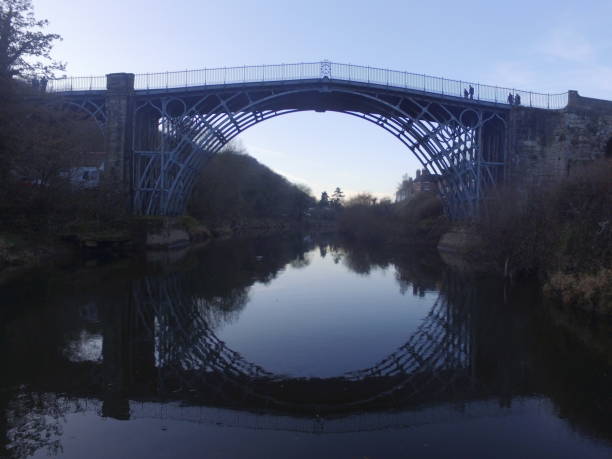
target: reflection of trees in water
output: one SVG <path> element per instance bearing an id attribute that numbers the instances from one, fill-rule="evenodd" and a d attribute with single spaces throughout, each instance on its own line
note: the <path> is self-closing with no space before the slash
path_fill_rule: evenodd
<path id="1" fill-rule="evenodd" d="M 223 323 L 235 321 L 249 300 L 249 288 L 256 283 L 269 284 L 287 265 L 298 269 L 308 266 L 311 260 L 307 253 L 315 247 L 312 239 L 297 236 L 280 236 L 219 242 L 191 255 L 191 259 L 169 272 L 180 278 L 181 290 L 188 293 L 189 297 L 196 298 L 200 315 L 215 329 Z M 169 274 L 161 274 L 161 280 Z"/>
<path id="2" fill-rule="evenodd" d="M 343 259 L 343 264 L 352 271 L 358 274 L 367 276 L 371 273 L 372 269 L 379 269 L 383 270 L 387 269 L 390 264 L 389 259 L 382 259 L 375 257 L 373 252 L 369 250 L 358 250 L 347 248 L 344 250 L 345 256 Z"/>
<path id="3" fill-rule="evenodd" d="M 329 235 L 316 238 L 322 258 L 330 253 L 335 264 L 342 262 L 345 267 L 358 274 L 366 276 L 376 269 L 385 270 L 392 266 L 395 268 L 395 277 L 403 294 L 411 290 L 414 295 L 423 296 L 426 291 L 440 290 L 439 276 L 443 265 L 436 252 L 421 253 L 403 249 L 378 245 L 359 244 L 349 240 L 342 239 Z"/>
<path id="4" fill-rule="evenodd" d="M 219 296 L 208 299 L 202 298 L 198 298 L 195 302 L 198 308 L 198 312 L 211 327 L 212 329 L 216 329 L 223 323 L 232 323 L 236 321 L 248 302 L 249 300 L 249 291 L 246 287 L 245 289 L 234 289 L 223 296 Z"/>
<path id="5" fill-rule="evenodd" d="M 175 336 L 168 357 L 185 361 L 202 332 L 193 318 L 214 328 L 236 319 L 248 302 L 249 287 L 256 282 L 268 283 L 293 261 L 306 259 L 305 253 L 316 249 L 352 270 L 363 274 L 375 269 L 393 267 L 401 292 L 421 293 L 438 289 L 451 311 L 468 313 L 475 376 L 481 386 L 490 389 L 474 396 L 498 397 L 501 405 L 511 404 L 514 397 L 541 393 L 553 400 L 560 414 L 579 430 L 609 440 L 612 436 L 609 425 L 611 376 L 606 362 L 550 321 L 546 315 L 532 313 L 538 302 L 530 293 L 521 294 L 518 288 L 504 298 L 503 285 L 480 281 L 441 270 L 435 258 L 388 249 L 348 245 L 331 237 L 310 240 L 297 236 L 285 238 L 264 238 L 253 241 L 229 241 L 192 254 L 182 263 L 149 273 L 152 285 L 168 285 L 167 279 L 175 278 L 183 295 L 188 291 L 188 303 L 181 306 L 182 316 L 172 323 L 172 313 L 162 325 L 173 331 L 179 322 L 185 334 Z M 57 436 L 61 434 L 63 410 L 57 401 L 58 388 L 67 387 L 66 392 L 85 390 L 73 379 L 79 364 L 59 365 L 57 360 L 65 357 L 66 342 L 84 329 L 99 330 L 69 307 L 57 309 L 58 301 L 47 300 L 49 306 L 31 315 L 23 314 L 19 320 L 12 320 L 10 333 L 2 336 L 0 356 L 6 362 L 1 368 L 12 386 L 25 385 L 23 391 L 0 394 L 0 408 L 5 414 L 0 430 L 4 429 L 5 448 L 14 457 L 22 457 L 42 448 L 61 452 Z M 124 296 L 128 282 L 110 282 L 104 289 L 117 291 L 106 303 L 98 302 L 98 308 L 110 308 L 121 291 Z M 86 395 L 104 399 L 105 393 L 96 386 Z M 170 304 L 177 301 L 178 295 L 170 289 L 167 296 Z M 64 294 L 60 299 L 62 304 L 78 303 Z M 121 306 L 99 317 L 107 321 Z M 126 341 L 136 341 L 142 337 L 127 335 Z M 21 366 L 17 360 L 22 357 L 29 362 Z M 102 293 L 96 289 L 91 295 L 101 297 Z M 9 361 L 3 354 L 16 356 Z"/>
<path id="6" fill-rule="evenodd" d="M 59 403 L 57 394 L 30 392 L 22 389 L 16 392 L 8 403 L 5 413 L 8 429 L 6 434 L 8 443 L 7 452 L 9 458 L 22 458 L 30 456 L 41 449 L 45 449 L 48 455 L 58 455 L 62 453 L 62 445 L 60 440 L 63 433 L 63 425 L 66 421 L 64 411 Z"/>
<path id="7" fill-rule="evenodd" d="M 297 257 L 288 264 L 293 268 L 296 269 L 302 269 L 310 265 L 311 261 L 311 256 L 310 258 L 309 253 L 299 253 Z"/>
<path id="8" fill-rule="evenodd" d="M 541 378 L 545 383 L 548 395 L 554 402 L 559 416 L 567 420 L 575 430 L 587 436 L 595 436 L 612 442 L 612 366 L 610 340 L 610 323 L 575 311 L 558 309 L 558 305 L 554 305 L 551 310 L 543 311 L 537 315 L 539 333 L 530 335 L 535 363 Z M 603 331 L 604 335 L 596 335 Z"/>

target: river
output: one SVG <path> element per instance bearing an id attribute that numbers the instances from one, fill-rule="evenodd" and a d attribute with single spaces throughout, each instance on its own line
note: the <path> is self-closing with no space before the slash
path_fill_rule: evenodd
<path id="1" fill-rule="evenodd" d="M 433 458 L 612 458 L 612 362 L 609 335 L 592 324 L 577 328 L 578 318 L 545 305 L 534 288 L 451 271 L 434 253 L 358 246 L 327 234 L 259 237 L 219 241 L 202 248 L 99 263 L 88 262 L 32 271 L 0 287 L 0 369 L 0 457 L 133 458 L 375 458 L 398 457 Z"/>

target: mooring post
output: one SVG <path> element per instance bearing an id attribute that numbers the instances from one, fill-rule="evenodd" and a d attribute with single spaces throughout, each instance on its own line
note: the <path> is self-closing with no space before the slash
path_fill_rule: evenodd
<path id="1" fill-rule="evenodd" d="M 131 209 L 132 196 L 131 175 L 133 104 L 134 82 L 135 75 L 131 73 L 115 73 L 107 75 L 107 88 L 105 105 L 107 117 L 106 132 L 106 160 L 104 168 L 104 177 L 105 181 L 123 192 L 127 201 L 128 209 Z"/>

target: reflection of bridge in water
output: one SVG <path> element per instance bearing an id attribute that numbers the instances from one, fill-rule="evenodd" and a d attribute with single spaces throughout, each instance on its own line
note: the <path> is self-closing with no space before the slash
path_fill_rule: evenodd
<path id="1" fill-rule="evenodd" d="M 167 392 L 184 394 L 190 401 L 219 403 L 230 406 L 238 399 L 242 407 L 305 414 L 339 414 L 367 409 L 397 406 L 398 402 L 416 404 L 439 400 L 442 394 L 452 393 L 462 386 L 470 385 L 470 341 L 469 316 L 465 311 L 452 307 L 441 295 L 415 332 L 402 346 L 387 357 L 369 368 L 348 373 L 336 378 L 294 378 L 274 374 L 253 363 L 247 361 L 237 352 L 228 348 L 215 334 L 207 319 L 200 299 L 190 295 L 182 288 L 177 277 L 170 277 L 161 282 L 157 279 L 148 278 L 138 282 L 134 290 L 134 301 L 137 305 L 138 319 L 154 353 L 156 370 L 140 371 L 147 374 L 156 371 L 159 380 L 163 381 Z M 139 360 L 152 365 L 154 360 L 150 357 Z"/>
<path id="2" fill-rule="evenodd" d="M 161 427 L 181 422 L 246 429 L 330 434 L 375 431 L 470 421 L 560 409 L 590 433 L 605 431 L 607 419 L 599 402 L 574 404 L 575 394 L 594 389 L 591 375 L 575 380 L 568 378 L 563 366 L 554 368 L 558 340 L 543 328 L 533 329 L 533 320 L 522 313 L 523 298 L 510 296 L 511 304 L 505 304 L 498 287 L 446 275 L 421 260 L 394 260 L 379 253 L 329 248 L 349 268 L 364 272 L 370 267 L 395 265 L 396 277 L 403 291 L 439 290 L 438 296 L 416 330 L 402 345 L 374 365 L 330 378 L 297 378 L 273 373 L 249 361 L 217 337 L 219 321 L 234 318 L 248 301 L 248 288 L 255 280 L 266 282 L 298 255 L 314 249 L 299 238 L 269 245 L 263 241 L 256 246 L 233 241 L 231 249 L 210 247 L 194 260 L 145 277 L 117 276 L 121 281 L 101 284 L 96 274 L 96 289 L 73 298 L 60 295 L 61 305 L 49 303 L 47 319 L 36 322 L 39 328 L 27 321 L 13 323 L 14 332 L 0 348 L 0 357 L 8 363 L 4 387 L 12 387 L 0 401 L 6 413 L 7 445 L 27 447 L 17 438 L 33 438 L 33 450 L 56 441 L 64 415 L 83 412 L 119 419 L 149 420 Z M 265 260 L 254 263 L 256 253 L 269 253 Z M 608 394 L 603 384 L 599 401 Z"/>
<path id="3" fill-rule="evenodd" d="M 453 405 L 439 404 L 408 410 L 365 412 L 340 417 L 300 416 L 283 416 L 262 412 L 243 411 L 235 409 L 189 405 L 178 402 L 169 402 L 165 403 L 138 401 L 129 401 L 129 420 L 158 420 L 163 425 L 173 422 L 181 422 L 253 430 L 280 431 L 319 434 L 339 434 L 409 428 L 437 424 L 451 424 L 464 422 L 468 419 L 497 418 L 517 415 L 528 412 L 536 404 L 542 410 L 542 400 L 525 398 L 516 401 L 501 412 L 498 401 L 492 400 L 481 400 Z M 105 413 L 104 402 L 94 399 L 83 399 L 61 398 L 56 400 L 57 406 L 64 415 L 89 412 Z"/>

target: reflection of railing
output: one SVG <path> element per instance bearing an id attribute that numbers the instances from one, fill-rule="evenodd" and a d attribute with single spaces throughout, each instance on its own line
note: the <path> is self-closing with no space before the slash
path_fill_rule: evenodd
<path id="1" fill-rule="evenodd" d="M 454 80 L 408 72 L 322 61 L 323 62 L 270 65 L 231 67 L 191 70 L 172 72 L 139 74 L 135 75 L 135 89 L 140 90 L 172 89 L 213 85 L 322 79 L 355 82 L 401 88 L 454 97 L 464 97 L 464 90 L 474 89 L 471 97 L 475 100 L 505 104 L 509 94 L 520 95 L 522 105 L 533 107 L 551 109 L 559 109 L 567 106 L 568 94 L 548 94 L 525 91 L 458 80 Z M 77 77 L 53 80 L 48 83 L 48 90 L 52 92 L 61 92 L 95 90 L 106 90 L 106 77 Z"/>

